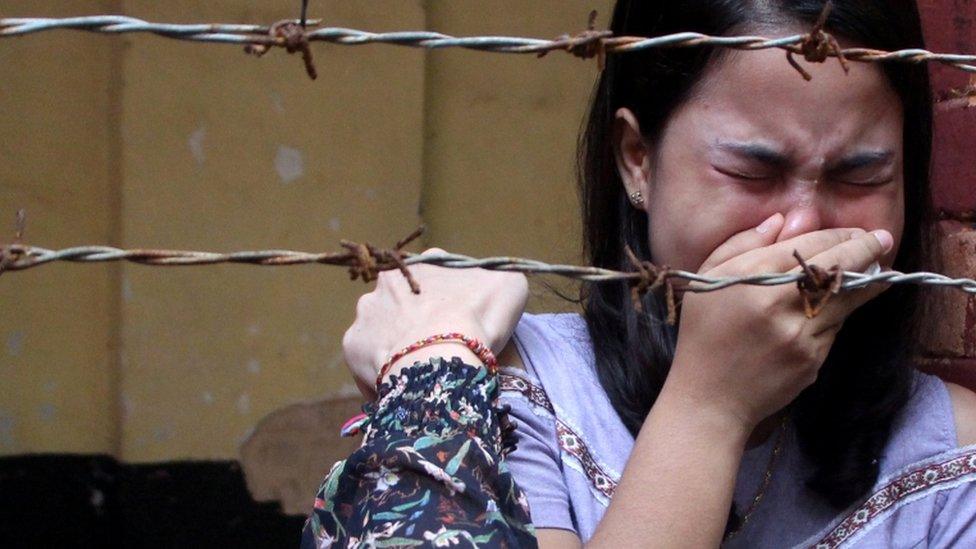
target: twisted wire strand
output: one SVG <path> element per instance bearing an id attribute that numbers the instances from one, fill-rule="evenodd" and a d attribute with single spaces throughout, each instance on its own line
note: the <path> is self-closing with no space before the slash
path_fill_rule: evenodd
<path id="1" fill-rule="evenodd" d="M 318 41 L 350 46 L 379 43 L 426 49 L 459 48 L 498 53 L 541 54 L 555 50 L 566 50 L 580 56 L 580 48 L 597 45 L 606 53 L 625 52 L 667 47 L 713 46 L 744 50 L 758 50 L 776 48 L 802 55 L 801 46 L 810 35 L 800 34 L 775 39 L 759 36 L 712 36 L 700 33 L 684 32 L 656 37 L 613 36 L 609 31 L 586 31 L 576 36 L 565 36 L 552 40 L 533 38 L 501 36 L 480 36 L 458 37 L 430 31 L 406 31 L 378 33 L 339 27 L 328 27 L 304 31 L 303 38 L 310 42 Z M 247 24 L 180 24 L 156 23 L 122 15 L 98 15 L 66 18 L 0 18 L 0 38 L 21 36 L 54 30 L 67 29 L 109 34 L 148 33 L 172 39 L 233 44 L 288 47 L 288 39 L 273 32 L 274 26 Z M 863 48 L 849 48 L 825 53 L 830 57 L 842 56 L 848 60 L 864 62 L 905 62 L 912 63 L 935 62 L 976 74 L 976 55 L 966 54 L 937 53 L 922 49 L 886 51 Z M 307 21 L 310 26 L 319 21 Z M 288 22 L 299 24 L 298 20 Z"/>
<path id="2" fill-rule="evenodd" d="M 243 251 L 230 253 L 174 250 L 122 249 L 103 246 L 84 246 L 53 250 L 31 246 L 13 245 L 6 247 L 8 253 L 15 253 L 17 258 L 7 264 L 6 271 L 19 271 L 58 261 L 91 263 L 100 262 L 125 261 L 158 266 L 183 266 L 231 263 L 271 266 L 322 264 L 341 266 L 356 265 L 356 255 L 348 252 L 316 253 L 286 250 Z M 401 252 L 404 265 L 428 264 L 456 269 L 479 268 L 489 270 L 556 275 L 581 281 L 602 282 L 620 280 L 638 280 L 643 276 L 639 273 L 619 271 L 596 267 L 545 263 L 537 260 L 506 256 L 478 258 L 452 253 L 420 254 Z M 842 273 L 843 279 L 842 289 L 848 290 L 861 288 L 871 284 L 912 284 L 953 288 L 976 295 L 976 280 L 967 278 L 954 278 L 931 272 L 902 273 L 897 271 L 887 271 L 874 274 L 847 271 Z M 682 289 L 692 292 L 711 292 L 737 285 L 772 286 L 795 284 L 806 276 L 803 272 L 769 273 L 729 277 L 710 277 L 682 270 L 666 270 L 666 279 L 697 283 Z M 375 267 L 379 271 L 397 269 L 396 264 L 382 263 Z"/>

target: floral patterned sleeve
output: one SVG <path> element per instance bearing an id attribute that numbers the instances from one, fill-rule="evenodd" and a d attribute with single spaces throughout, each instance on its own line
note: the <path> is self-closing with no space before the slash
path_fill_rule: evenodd
<path id="1" fill-rule="evenodd" d="M 507 409 L 495 407 L 498 386 L 495 377 L 484 368 L 465 364 L 459 357 L 433 358 L 425 363 L 416 362 L 380 385 L 378 401 L 363 407 L 369 418 L 361 448 L 333 466 L 321 485 L 302 533 L 301 548 L 344 547 L 468 546 L 489 547 L 536 547 L 535 530 L 531 523 L 527 500 L 508 470 L 503 457 L 514 449 L 514 427 L 507 417 Z"/>

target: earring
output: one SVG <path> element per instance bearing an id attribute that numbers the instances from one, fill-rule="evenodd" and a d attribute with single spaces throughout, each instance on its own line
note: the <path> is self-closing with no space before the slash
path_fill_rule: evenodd
<path id="1" fill-rule="evenodd" d="M 629 195 L 634 206 L 638 206 L 643 205 L 644 201 L 641 191 L 637 191 Z"/>

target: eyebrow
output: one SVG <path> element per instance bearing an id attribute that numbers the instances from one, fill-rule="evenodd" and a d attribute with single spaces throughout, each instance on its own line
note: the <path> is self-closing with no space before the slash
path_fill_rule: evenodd
<path id="1" fill-rule="evenodd" d="M 758 142 L 738 142 L 718 141 L 714 146 L 716 149 L 754 160 L 778 168 L 785 168 L 789 167 L 790 161 L 789 155 L 768 145 Z"/>
<path id="2" fill-rule="evenodd" d="M 841 159 L 829 167 L 829 171 L 836 172 L 845 172 L 865 167 L 876 166 L 881 166 L 892 163 L 895 155 L 893 151 L 889 150 L 880 150 L 878 151 L 868 151 L 856 153 Z"/>
<path id="3" fill-rule="evenodd" d="M 791 157 L 785 152 L 760 142 L 741 142 L 720 141 L 714 144 L 714 148 L 754 160 L 777 168 L 784 169 L 790 167 Z M 895 155 L 892 150 L 875 150 L 855 153 L 841 159 L 828 167 L 828 171 L 835 172 L 844 172 L 871 166 L 881 166 L 892 162 Z"/>

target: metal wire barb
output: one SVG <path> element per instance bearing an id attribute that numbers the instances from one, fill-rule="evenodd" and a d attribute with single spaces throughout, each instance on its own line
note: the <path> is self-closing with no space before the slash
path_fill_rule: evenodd
<path id="1" fill-rule="evenodd" d="M 321 253 L 281 250 L 244 251 L 228 253 L 191 251 L 136 249 L 128 250 L 103 246 L 85 246 L 51 250 L 30 246 L 24 246 L 25 258 L 15 261 L 7 268 L 12 272 L 56 261 L 85 262 L 128 261 L 150 265 L 171 266 L 209 265 L 223 263 L 239 263 L 270 266 L 298 265 L 315 263 L 338 265 L 345 263 L 337 257 L 347 257 L 344 253 Z M 429 264 L 456 269 L 479 268 L 490 270 L 548 274 L 579 280 L 597 282 L 641 279 L 640 273 L 619 271 L 597 267 L 546 263 L 538 260 L 507 256 L 479 258 L 453 253 L 419 254 L 404 252 L 404 265 Z M 896 284 L 914 284 L 953 287 L 976 295 L 976 280 L 965 278 L 951 278 L 940 274 L 928 272 L 905 273 L 890 271 L 874 274 L 844 271 L 842 289 L 849 290 L 877 283 Z M 805 277 L 803 273 L 768 273 L 736 277 L 709 277 L 681 270 L 668 270 L 667 278 L 699 283 L 684 290 L 694 292 L 712 292 L 736 285 L 772 286 L 796 283 Z M 390 270 L 395 267 L 385 267 L 378 270 Z"/>
<path id="2" fill-rule="evenodd" d="M 378 271 L 400 269 L 419 264 L 428 264 L 457 269 L 480 268 L 489 270 L 554 275 L 577 280 L 595 282 L 649 280 L 652 285 L 668 282 L 680 281 L 694 284 L 682 287 L 683 292 L 711 292 L 737 285 L 774 286 L 799 283 L 810 278 L 807 272 L 767 273 L 729 277 L 711 277 L 687 271 L 653 267 L 655 272 L 621 271 L 596 267 L 546 263 L 538 260 L 505 256 L 477 258 L 455 253 L 437 253 L 419 254 L 401 251 L 402 247 L 418 236 L 421 231 L 417 230 L 410 236 L 400 241 L 393 250 L 385 250 L 371 245 L 342 241 L 346 251 L 325 253 L 282 250 L 242 251 L 227 253 L 199 251 L 147 249 L 123 249 L 105 246 L 83 246 L 54 250 L 16 243 L 0 246 L 0 257 L 7 257 L 6 271 L 20 271 L 58 261 L 86 263 L 124 261 L 157 266 L 183 266 L 234 263 L 269 266 L 320 264 L 350 267 L 358 278 L 368 281 L 375 280 Z M 954 278 L 931 272 L 904 273 L 896 271 L 883 271 L 875 274 L 843 271 L 838 273 L 841 280 L 838 290 L 851 290 L 874 284 L 913 284 L 954 288 L 970 294 L 976 294 L 976 279 Z M 402 259 L 402 268 L 396 259 Z"/>
<path id="3" fill-rule="evenodd" d="M 937 53 L 922 49 L 887 51 L 864 48 L 822 48 L 822 39 L 831 39 L 827 33 L 818 32 L 820 40 L 812 33 L 773 38 L 758 36 L 713 36 L 689 31 L 654 37 L 615 36 L 609 31 L 599 31 L 589 28 L 574 35 L 564 35 L 554 40 L 503 36 L 476 36 L 458 37 L 430 31 L 405 31 L 378 33 L 339 27 L 329 27 L 306 30 L 299 20 L 289 20 L 270 25 L 209 23 L 195 24 L 158 23 L 121 15 L 96 15 L 70 18 L 0 18 L 0 39 L 63 29 L 109 34 L 147 33 L 178 40 L 234 44 L 265 48 L 278 47 L 293 49 L 300 42 L 325 42 L 342 45 L 388 44 L 426 49 L 459 48 L 498 53 L 543 55 L 553 50 L 563 50 L 580 57 L 629 52 L 655 48 L 711 46 L 745 50 L 780 49 L 789 53 L 803 56 L 809 61 L 821 61 L 827 57 L 836 57 L 857 62 L 935 62 L 976 74 L 976 55 Z M 301 30 L 301 35 L 276 32 L 287 22 Z M 307 26 L 316 26 L 320 21 L 308 20 Z"/>

